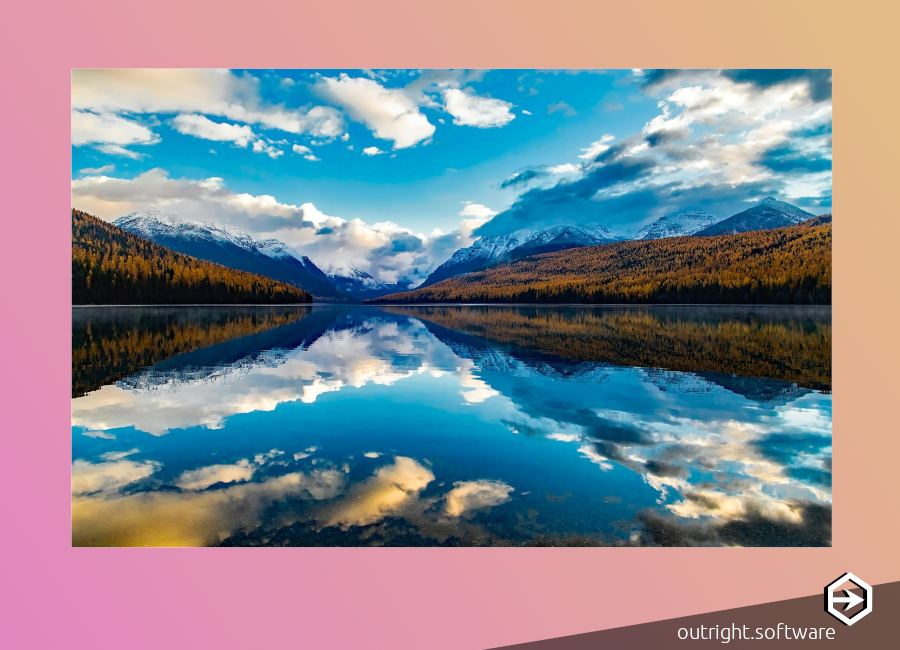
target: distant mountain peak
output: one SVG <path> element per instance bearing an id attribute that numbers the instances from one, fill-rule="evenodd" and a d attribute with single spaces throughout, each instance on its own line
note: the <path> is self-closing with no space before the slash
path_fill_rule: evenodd
<path id="1" fill-rule="evenodd" d="M 366 271 L 352 268 L 348 270 L 330 269 L 327 275 L 328 279 L 340 290 L 360 300 L 375 298 L 393 293 L 402 292 L 410 289 L 411 285 L 407 282 L 390 283 L 379 280 Z"/>
<path id="2" fill-rule="evenodd" d="M 501 262 L 522 257 L 571 248 L 597 245 L 614 241 L 619 238 L 608 228 L 601 224 L 561 224 L 543 227 L 531 227 L 521 229 L 506 235 L 486 236 L 481 237 L 468 247 L 457 250 L 449 259 L 432 272 L 421 286 L 428 286 L 444 279 L 480 270 Z"/>
<path id="3" fill-rule="evenodd" d="M 217 224 L 186 219 L 155 207 L 133 212 L 114 221 L 114 225 L 134 234 L 181 253 L 214 262 L 228 267 L 259 274 L 300 287 L 310 292 L 316 299 L 337 300 L 347 300 L 347 296 L 340 293 L 316 265 L 307 257 L 299 254 L 282 241 L 275 239 L 259 240 L 240 228 L 230 224 Z"/>
<path id="4" fill-rule="evenodd" d="M 743 211 L 724 220 L 710 226 L 697 233 L 698 236 L 733 234 L 795 225 L 813 217 L 814 215 L 786 202 L 780 201 L 772 197 L 767 197 Z"/>
<path id="5" fill-rule="evenodd" d="M 724 219 L 701 210 L 685 210 L 668 214 L 645 226 L 635 234 L 634 239 L 639 240 L 648 240 L 682 236 L 690 236 Z"/>
<path id="6" fill-rule="evenodd" d="M 301 261 L 302 256 L 294 252 L 284 243 L 276 239 L 258 240 L 242 229 L 231 224 L 219 224 L 188 219 L 164 211 L 157 206 L 133 212 L 114 221 L 115 225 L 136 234 L 150 238 L 154 236 L 175 236 L 226 241 L 248 251 L 261 253 L 270 257 L 293 257 Z"/>

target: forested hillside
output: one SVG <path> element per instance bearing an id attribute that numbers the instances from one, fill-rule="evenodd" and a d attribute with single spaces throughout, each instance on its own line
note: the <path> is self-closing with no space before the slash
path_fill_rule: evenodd
<path id="1" fill-rule="evenodd" d="M 279 304 L 312 302 L 311 296 L 304 290 L 260 275 L 239 271 L 171 251 L 83 212 L 72 209 L 72 304 Z"/>
<path id="2" fill-rule="evenodd" d="M 443 281 L 426 288 L 386 296 L 370 302 L 389 303 L 490 302 L 499 303 L 730 303 L 753 304 L 831 304 L 831 259 L 832 227 L 828 217 L 795 226 L 714 237 L 683 237 L 646 241 L 628 241 L 556 252 L 532 257 Z"/>

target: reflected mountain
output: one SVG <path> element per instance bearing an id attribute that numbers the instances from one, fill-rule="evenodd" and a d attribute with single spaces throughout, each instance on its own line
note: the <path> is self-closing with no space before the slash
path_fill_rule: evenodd
<path id="1" fill-rule="evenodd" d="M 426 307 L 428 308 L 318 307 L 260 312 L 254 309 L 163 310 L 149 316 L 105 314 L 73 321 L 73 331 L 92 343 L 72 353 L 107 361 L 106 384 L 73 400 L 73 544 L 78 545 L 678 545 L 821 546 L 830 544 L 831 470 L 830 311 L 796 309 Z M 148 365 L 152 345 L 133 342 L 174 340 L 175 322 L 184 334 Z M 101 376 L 96 362 L 87 376 L 73 375 L 73 392 Z"/>
<path id="2" fill-rule="evenodd" d="M 199 308 L 136 307 L 132 308 L 80 307 L 72 310 L 72 398 L 78 397 L 135 372 L 176 355 L 239 337 L 266 331 L 300 319 L 310 314 L 311 307 Z"/>
<path id="3" fill-rule="evenodd" d="M 494 306 L 424 307 L 384 307 L 387 312 L 411 316 L 449 329 L 476 335 L 518 350 L 544 353 L 577 360 L 603 362 L 621 366 L 657 367 L 680 371 L 717 373 L 776 379 L 819 390 L 831 390 L 831 307 L 662 306 L 587 307 L 559 307 L 555 308 L 518 306 L 504 308 Z"/>

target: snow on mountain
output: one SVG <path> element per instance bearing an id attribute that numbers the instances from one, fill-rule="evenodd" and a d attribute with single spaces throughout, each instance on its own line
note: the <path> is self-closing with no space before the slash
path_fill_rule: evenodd
<path id="1" fill-rule="evenodd" d="M 606 227 L 598 224 L 576 226 L 562 225 L 545 228 L 529 228 L 519 230 L 507 235 L 489 236 L 482 237 L 469 247 L 456 251 L 450 259 L 432 272 L 421 286 L 425 287 L 445 279 L 484 269 L 495 264 L 526 256 L 578 247 L 609 243 L 619 238 Z"/>
<path id="2" fill-rule="evenodd" d="M 768 197 L 746 210 L 695 233 L 699 236 L 724 235 L 752 231 L 769 229 L 795 225 L 815 216 L 788 203 L 779 201 L 772 197 Z"/>
<path id="3" fill-rule="evenodd" d="M 379 297 L 393 293 L 408 291 L 412 286 L 408 283 L 387 283 L 377 279 L 367 272 L 352 268 L 350 271 L 341 273 L 329 271 L 327 276 L 338 289 L 358 299 L 362 300 Z"/>
<path id="4" fill-rule="evenodd" d="M 259 240 L 240 228 L 227 224 L 216 224 L 185 219 L 155 208 L 151 208 L 134 212 L 115 220 L 113 224 L 129 232 L 180 253 L 207 260 L 232 268 L 262 275 L 298 286 L 310 292 L 315 298 L 329 300 L 346 300 L 347 296 L 338 291 L 321 270 L 307 257 L 297 253 L 284 243 L 275 239 Z"/>
<path id="5" fill-rule="evenodd" d="M 162 211 L 155 207 L 131 213 L 114 221 L 115 225 L 137 235 L 150 239 L 157 237 L 176 237 L 215 240 L 227 242 L 251 252 L 259 252 L 274 258 L 291 256 L 299 260 L 308 259 L 294 252 L 284 243 L 276 239 L 258 240 L 241 228 L 228 224 L 221 225 L 185 219 Z"/>
<path id="6" fill-rule="evenodd" d="M 662 217 L 645 226 L 635 234 L 634 239 L 639 240 L 649 240 L 692 235 L 724 219 L 724 217 L 719 217 L 703 211 L 695 210 L 672 213 Z"/>

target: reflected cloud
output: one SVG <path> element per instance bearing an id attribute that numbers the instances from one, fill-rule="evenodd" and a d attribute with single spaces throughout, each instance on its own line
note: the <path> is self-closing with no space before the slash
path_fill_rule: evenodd
<path id="1" fill-rule="evenodd" d="M 338 526 L 345 530 L 351 526 L 363 526 L 375 523 L 387 516 L 398 514 L 415 502 L 419 492 L 435 479 L 434 474 L 427 468 L 411 458 L 405 457 L 395 457 L 394 462 L 377 470 L 374 476 L 353 487 L 345 499 L 333 507 L 323 518 L 325 526 Z"/>
<path id="2" fill-rule="evenodd" d="M 161 467 L 160 463 L 149 461 L 112 460 L 99 463 L 93 463 L 82 460 L 75 460 L 72 465 L 72 492 L 73 496 L 101 493 L 110 493 L 115 492 L 128 485 L 149 477 Z"/>
<path id="3" fill-rule="evenodd" d="M 632 312 L 615 318 L 577 309 L 564 318 L 562 309 L 523 315 L 519 310 L 498 311 L 484 325 L 508 338 L 503 343 L 402 315 L 363 309 L 316 311 L 300 321 L 252 335 L 267 336 L 264 350 L 245 337 L 178 355 L 72 401 L 72 422 L 79 446 L 92 451 L 72 463 L 73 537 L 81 544 L 161 544 L 269 543 L 271 533 L 284 543 L 352 539 L 356 542 L 525 543 L 536 535 L 548 543 L 729 545 L 830 543 L 831 455 L 831 394 L 762 376 L 615 366 L 601 361 L 584 361 L 582 353 L 609 354 L 608 342 L 596 343 L 590 333 L 632 327 L 625 338 L 637 346 L 661 326 L 679 364 L 690 364 L 689 352 L 698 337 L 723 336 L 735 347 L 743 333 L 752 332 L 756 346 L 765 342 L 764 317 L 712 324 L 667 316 L 664 322 Z M 287 416 L 316 411 L 302 405 L 333 401 L 380 418 L 377 408 L 394 409 L 390 413 L 401 436 L 386 424 L 370 431 L 337 423 L 324 443 L 317 436 L 300 444 L 275 435 L 254 448 L 239 447 L 222 462 L 197 467 L 210 459 L 177 466 L 180 473 L 158 473 L 163 464 L 142 457 L 200 439 L 191 428 L 236 430 L 229 427 L 229 419 L 254 413 L 265 435 L 265 414 L 288 402 L 301 410 Z M 792 367 L 787 354 L 791 340 L 751 367 L 798 373 L 810 386 L 830 383 L 830 362 Z M 616 530 L 603 535 L 572 534 L 594 501 L 577 491 L 595 479 L 606 510 L 591 511 L 600 526 L 616 520 Z M 452 421 L 450 440 L 408 434 L 427 427 L 418 411 L 413 421 L 404 412 L 413 397 L 416 408 L 435 409 Z M 808 329 L 816 344 L 830 339 L 830 328 L 778 320 L 771 329 L 805 345 Z M 535 494 L 566 494 L 573 497 L 540 506 L 555 509 L 550 521 L 542 510 L 523 504 L 533 489 Z M 477 330 L 480 311 L 457 316 L 453 310 L 440 311 L 444 323 L 463 322 L 467 331 Z M 489 442 L 494 459 L 483 457 L 473 433 L 497 434 Z M 465 475 L 473 457 L 493 479 Z M 546 476 L 562 476 L 560 487 L 539 486 Z M 551 321 L 555 334 L 549 344 L 543 321 Z M 547 465 L 547 472 L 531 472 L 529 462 Z M 508 503 L 488 519 L 477 514 Z M 642 358 L 638 349 L 625 350 L 627 358 Z M 535 329 L 532 348 L 522 339 Z M 432 445 L 453 444 L 449 454 Z M 550 346 L 560 357 L 534 347 Z"/>
<path id="4" fill-rule="evenodd" d="M 478 481 L 458 481 L 454 483 L 454 488 L 447 493 L 444 498 L 445 503 L 444 510 L 449 517 L 461 517 L 473 511 L 500 505 L 510 500 L 509 494 L 515 489 L 500 481 L 480 480 Z"/>
<path id="5" fill-rule="evenodd" d="M 345 489 L 346 475 L 334 468 L 307 472 L 295 472 L 256 483 L 243 483 L 222 489 L 183 493 L 151 492 L 111 497 L 75 497 L 72 504 L 73 546 L 204 546 L 219 543 L 238 531 L 252 531 L 260 527 L 265 510 L 274 503 L 290 498 L 321 500 L 333 499 Z"/>
<path id="6" fill-rule="evenodd" d="M 246 458 L 234 464 L 222 464 L 212 465 L 182 473 L 174 483 L 183 490 L 202 490 L 219 483 L 238 483 L 252 479 L 255 469 Z"/>

